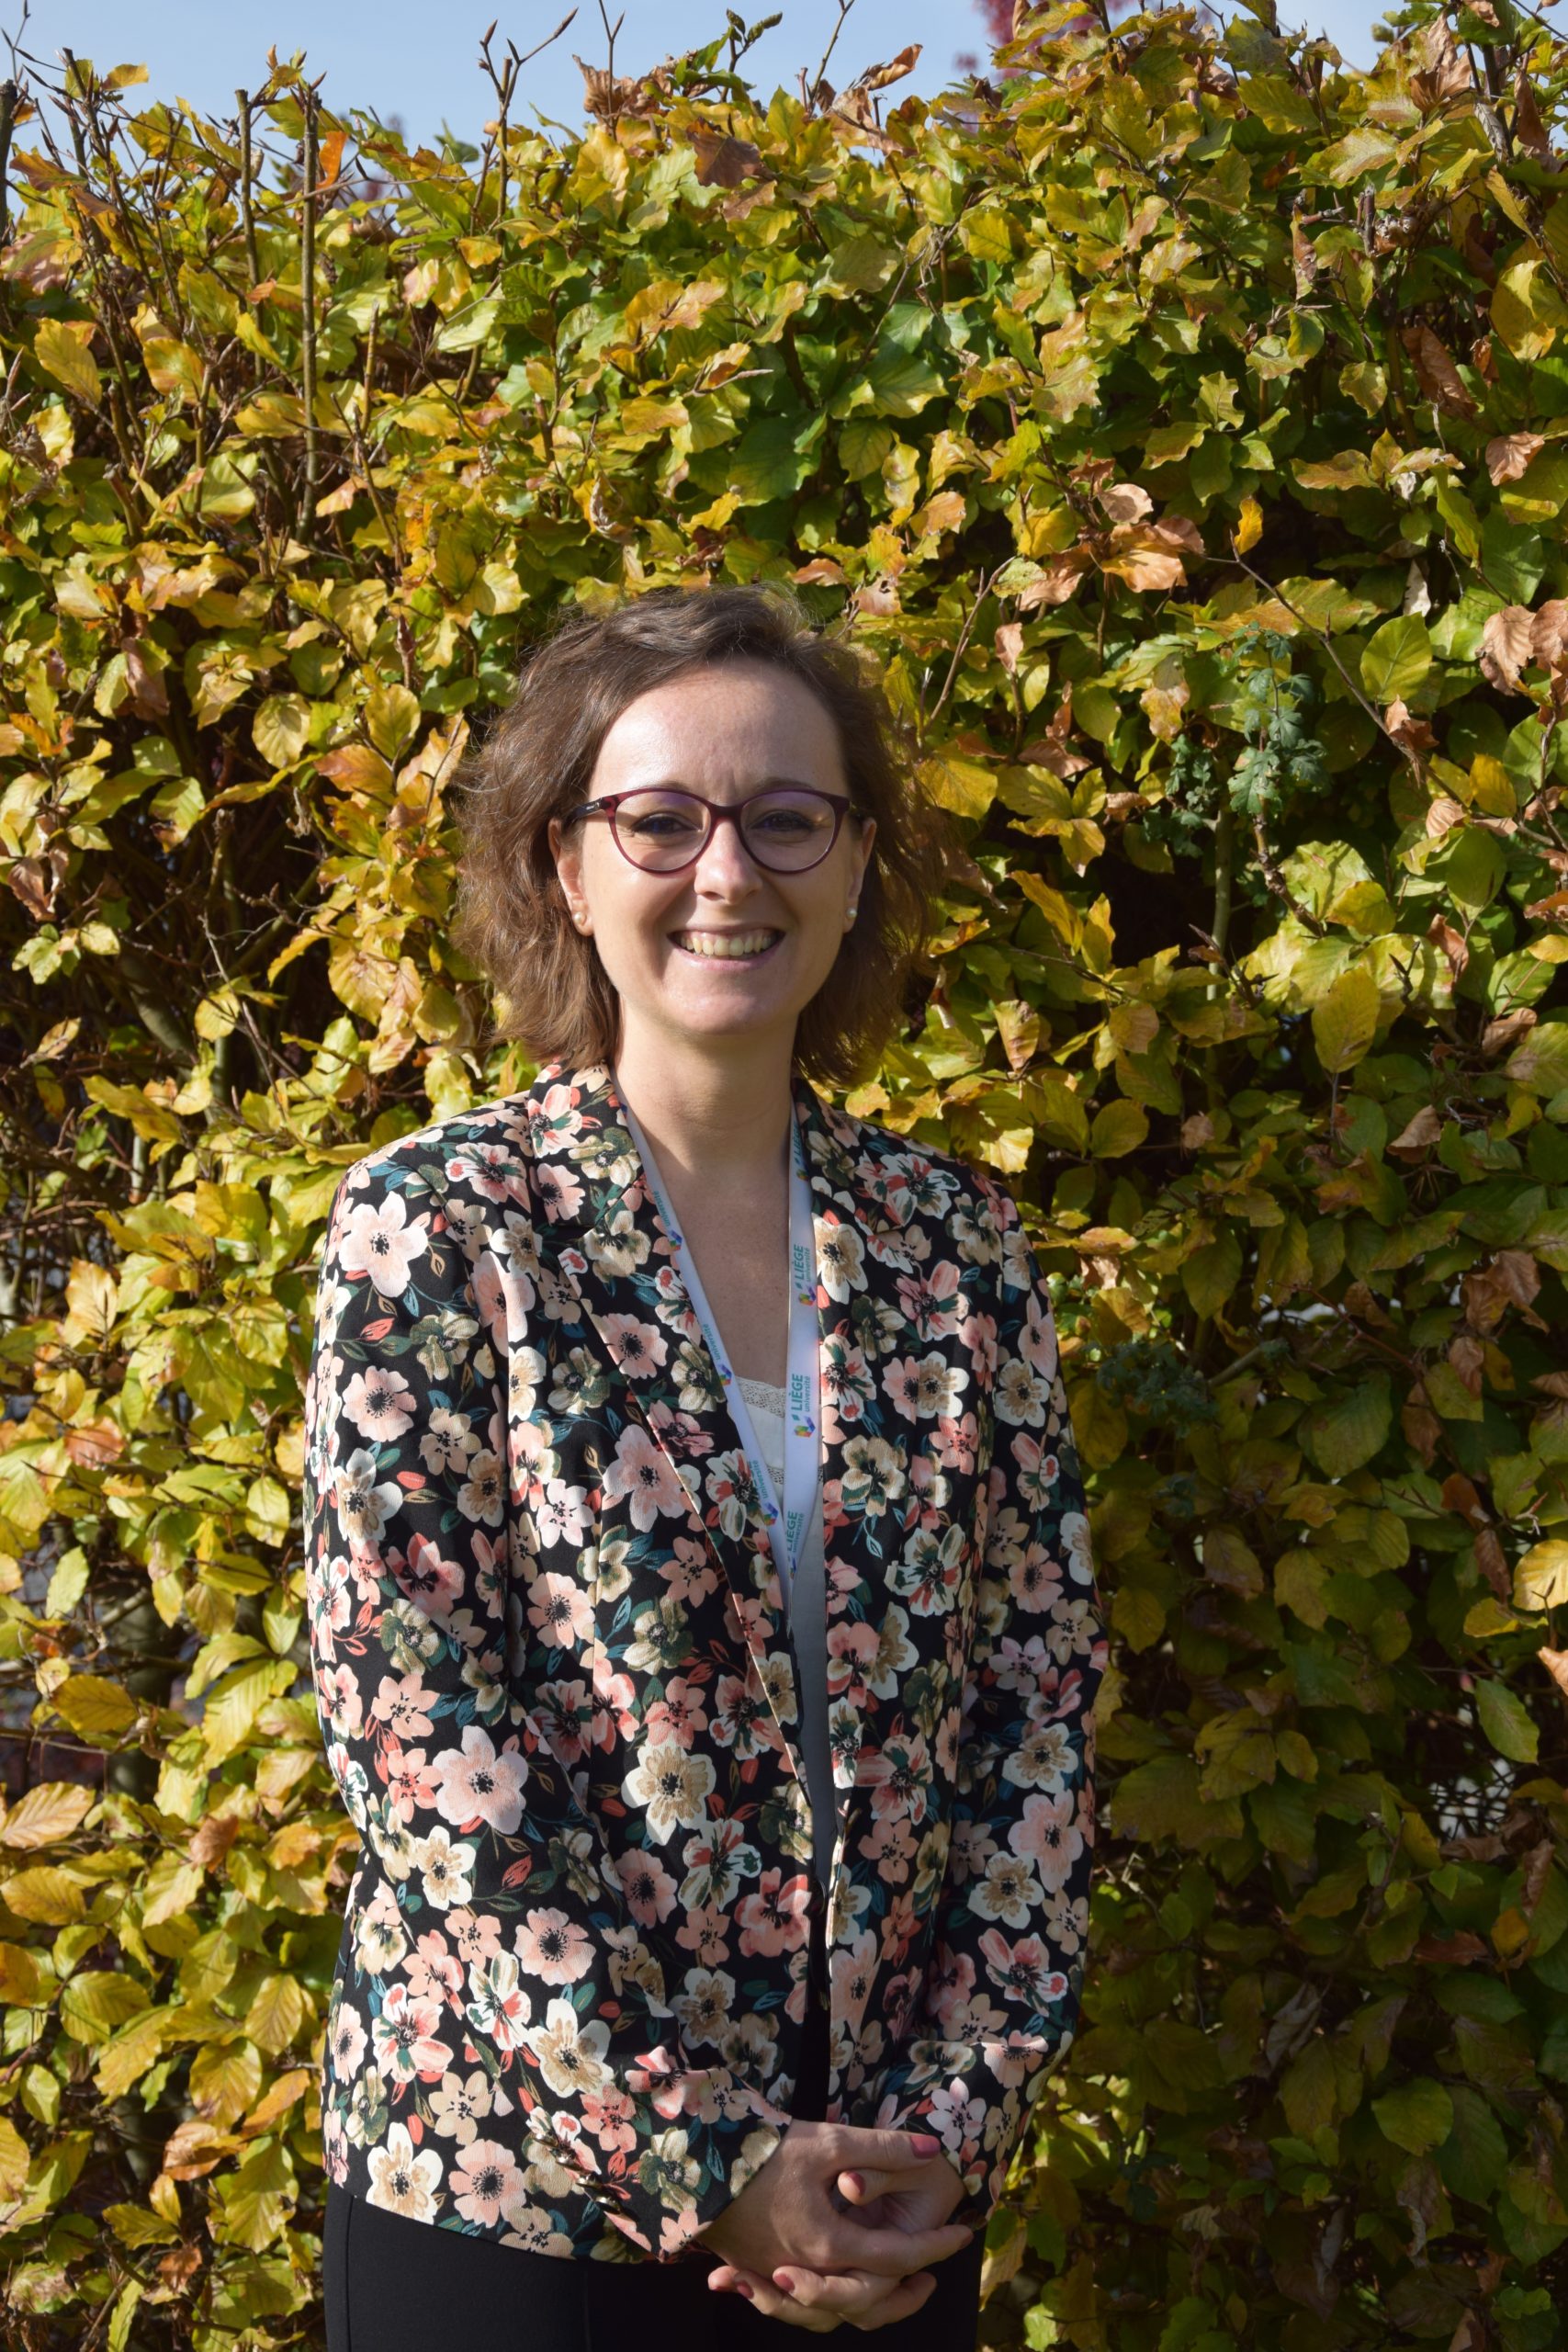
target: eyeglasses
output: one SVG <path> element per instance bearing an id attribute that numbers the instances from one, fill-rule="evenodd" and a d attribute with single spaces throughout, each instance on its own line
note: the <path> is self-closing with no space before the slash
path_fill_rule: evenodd
<path id="1" fill-rule="evenodd" d="M 731 821 L 750 855 L 768 871 L 799 873 L 818 865 L 832 850 L 846 813 L 863 818 L 849 797 L 806 787 L 774 787 L 757 793 L 733 808 L 676 787 L 653 786 L 604 796 L 578 806 L 564 821 L 568 824 L 597 813 L 607 814 L 615 845 L 631 864 L 648 872 L 670 873 L 683 869 L 699 859 L 718 823 Z"/>

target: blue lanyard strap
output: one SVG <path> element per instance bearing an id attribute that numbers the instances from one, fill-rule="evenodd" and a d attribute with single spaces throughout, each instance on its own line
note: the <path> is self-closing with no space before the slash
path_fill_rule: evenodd
<path id="1" fill-rule="evenodd" d="M 814 1214 L 799 1124 L 791 1106 L 791 1170 L 789 1212 L 789 1295 L 784 1443 L 784 1493 L 782 1506 L 757 1438 L 749 1408 L 716 1326 L 689 1247 L 681 1230 L 649 1143 L 622 1095 L 622 1108 L 675 1254 L 675 1262 L 726 1392 L 727 1402 L 758 1490 L 783 1596 L 787 1604 L 794 1572 L 802 1553 L 816 1497 L 818 1470 L 819 1395 Z"/>

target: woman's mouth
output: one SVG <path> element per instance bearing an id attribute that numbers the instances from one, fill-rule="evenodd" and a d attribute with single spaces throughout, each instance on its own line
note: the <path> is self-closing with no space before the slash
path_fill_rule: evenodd
<path id="1" fill-rule="evenodd" d="M 776 929 L 760 926 L 745 930 L 686 930 L 670 934 L 674 945 L 682 953 L 700 960 L 727 961 L 750 967 L 761 963 L 784 935 Z"/>

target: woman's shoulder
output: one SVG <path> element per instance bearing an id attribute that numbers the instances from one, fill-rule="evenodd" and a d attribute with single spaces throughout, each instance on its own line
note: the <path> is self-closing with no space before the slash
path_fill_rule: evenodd
<path id="1" fill-rule="evenodd" d="M 499 1197 L 510 1188 L 525 1189 L 536 1148 L 528 1093 L 517 1093 L 444 1114 L 423 1125 L 375 1145 L 346 1169 L 338 1192 L 350 1199 L 415 1188 L 424 1193 L 445 1193 L 476 1184 Z"/>
<path id="2" fill-rule="evenodd" d="M 869 1206 L 904 1220 L 913 1217 L 982 1228 L 1000 1236 L 1020 1226 L 1020 1209 L 1004 1182 L 995 1174 L 932 1139 L 929 1133 L 904 1133 L 832 1105 L 828 1121 L 853 1170 L 856 1187 Z"/>

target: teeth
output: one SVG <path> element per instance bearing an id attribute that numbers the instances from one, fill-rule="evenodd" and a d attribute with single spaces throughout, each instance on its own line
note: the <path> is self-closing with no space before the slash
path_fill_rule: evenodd
<path id="1" fill-rule="evenodd" d="M 677 944 L 690 952 L 711 957 L 739 957 L 760 953 L 768 947 L 778 934 L 771 930 L 759 930 L 750 933 L 720 934 L 704 932 L 691 932 L 676 934 Z"/>

